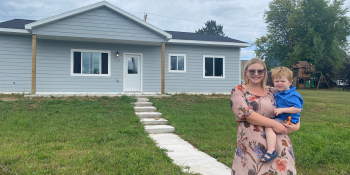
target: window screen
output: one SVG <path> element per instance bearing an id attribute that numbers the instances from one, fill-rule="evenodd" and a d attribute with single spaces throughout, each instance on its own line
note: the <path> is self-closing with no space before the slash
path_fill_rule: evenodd
<path id="1" fill-rule="evenodd" d="M 102 74 L 108 74 L 108 53 L 101 53 L 102 57 L 102 72 L 101 70 Z"/>

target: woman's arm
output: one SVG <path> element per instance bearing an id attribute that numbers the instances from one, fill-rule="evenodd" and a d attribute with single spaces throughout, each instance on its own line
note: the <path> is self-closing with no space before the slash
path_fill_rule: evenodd
<path id="1" fill-rule="evenodd" d="M 251 112 L 251 114 L 246 117 L 246 121 L 250 123 L 251 124 L 255 125 L 268 127 L 273 129 L 276 133 L 287 133 L 288 131 L 286 127 L 280 123 L 277 122 L 273 120 L 263 116 L 255 112 Z"/>
<path id="2" fill-rule="evenodd" d="M 283 123 L 283 124 L 286 128 L 287 129 L 287 133 L 291 133 L 299 130 L 300 126 L 300 122 L 296 124 L 290 124 L 290 125 Z"/>

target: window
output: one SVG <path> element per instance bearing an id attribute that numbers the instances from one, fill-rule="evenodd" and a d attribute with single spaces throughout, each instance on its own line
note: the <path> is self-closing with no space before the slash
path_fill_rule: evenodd
<path id="1" fill-rule="evenodd" d="M 223 56 L 216 56 L 204 55 L 203 58 L 203 78 L 225 78 L 225 57 Z"/>
<path id="2" fill-rule="evenodd" d="M 186 72 L 186 55 L 184 54 L 169 54 L 169 72 Z"/>
<path id="3" fill-rule="evenodd" d="M 84 50 L 72 50 L 72 66 L 71 75 L 76 76 L 110 76 L 110 51 L 106 51 Z"/>
<path id="4" fill-rule="evenodd" d="M 130 57 L 132 58 L 128 58 L 128 74 L 138 74 L 138 58 Z"/>

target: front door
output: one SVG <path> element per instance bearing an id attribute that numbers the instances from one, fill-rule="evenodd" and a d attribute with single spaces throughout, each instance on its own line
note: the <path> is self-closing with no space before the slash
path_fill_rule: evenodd
<path id="1" fill-rule="evenodd" d="M 140 55 L 130 54 L 125 54 L 124 61 L 124 66 L 125 84 L 125 90 L 123 91 L 141 91 L 141 57 Z"/>

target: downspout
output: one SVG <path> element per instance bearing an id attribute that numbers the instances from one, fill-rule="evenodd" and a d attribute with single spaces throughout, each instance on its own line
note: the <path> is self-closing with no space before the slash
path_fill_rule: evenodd
<path id="1" fill-rule="evenodd" d="M 31 94 L 35 94 L 36 92 L 36 49 L 37 35 L 32 35 L 32 75 L 31 90 Z"/>

